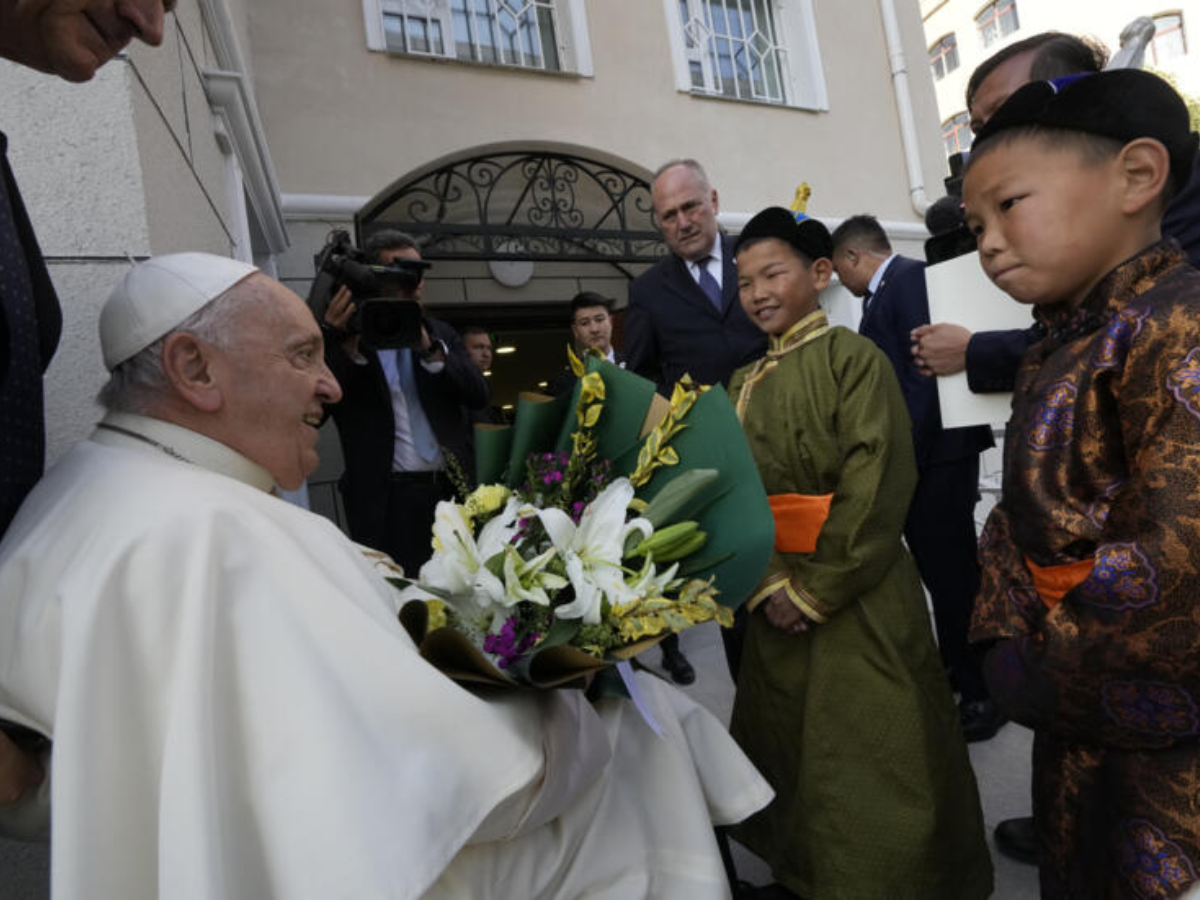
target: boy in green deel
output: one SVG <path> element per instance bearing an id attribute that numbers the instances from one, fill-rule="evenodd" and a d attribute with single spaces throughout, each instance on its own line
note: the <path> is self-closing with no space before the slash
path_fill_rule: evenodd
<path id="1" fill-rule="evenodd" d="M 771 337 L 767 357 L 734 373 L 730 389 L 775 514 L 777 540 L 769 571 L 752 598 L 731 726 L 733 734 L 777 793 L 770 806 L 731 833 L 768 862 L 779 884 L 772 896 L 800 895 L 807 900 L 980 900 L 991 894 L 992 876 L 976 786 L 915 566 L 900 537 L 917 476 L 909 420 L 892 366 L 871 341 L 843 328 L 830 327 L 816 301 L 832 275 L 830 234 L 816 219 L 797 223 L 789 211 L 772 207 L 756 215 L 743 230 L 735 250 L 741 303 L 750 319 Z"/>
<path id="2" fill-rule="evenodd" d="M 1031 304 L 1048 335 L 1027 352 L 1018 375 L 1006 438 L 1002 496 L 980 539 L 983 579 L 971 636 L 988 650 L 984 665 L 992 694 L 1012 718 L 1034 728 L 1033 798 L 1043 898 L 1175 898 L 1196 883 L 1200 864 L 1200 415 L 1200 274 L 1187 265 L 1176 243 L 1160 238 L 1160 217 L 1175 188 L 1187 183 L 1197 146 L 1184 103 L 1166 82 L 1142 71 L 1120 70 L 1029 85 L 1015 92 L 979 133 L 963 185 L 967 221 L 977 236 L 982 266 L 994 282 L 1018 301 Z"/>

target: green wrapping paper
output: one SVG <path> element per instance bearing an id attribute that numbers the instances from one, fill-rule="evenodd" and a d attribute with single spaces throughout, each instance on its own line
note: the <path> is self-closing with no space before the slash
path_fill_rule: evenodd
<path id="1" fill-rule="evenodd" d="M 770 557 L 774 539 L 774 523 L 764 488 L 734 409 L 724 389 L 716 385 L 702 395 L 684 419 L 685 427 L 671 442 L 679 457 L 678 465 L 656 468 L 648 483 L 637 491 L 637 497 L 650 501 L 670 480 L 691 469 L 714 468 L 720 475 L 707 496 L 712 500 L 698 512 L 700 527 L 708 533 L 708 542 L 687 569 L 688 576 L 706 578 L 715 574 L 719 603 L 734 610 L 743 603 L 760 581 Z M 530 452 L 570 450 L 570 436 L 576 426 L 576 404 L 580 388 L 577 382 L 573 393 L 555 398 L 525 393 L 519 398 L 514 425 L 476 428 L 476 467 L 479 483 L 501 482 L 513 488 L 525 478 L 525 461 Z M 598 456 L 612 460 L 614 475 L 628 475 L 636 469 L 638 453 L 648 431 L 666 415 L 670 404 L 655 393 L 654 383 L 590 354 L 585 361 L 589 372 L 599 371 L 607 387 L 603 414 L 595 429 Z"/>

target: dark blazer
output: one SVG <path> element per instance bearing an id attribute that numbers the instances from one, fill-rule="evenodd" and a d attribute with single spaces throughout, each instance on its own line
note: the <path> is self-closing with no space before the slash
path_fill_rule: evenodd
<path id="1" fill-rule="evenodd" d="M 722 288 L 724 309 L 719 312 L 700 288 L 680 257 L 670 254 L 632 282 L 623 327 L 623 349 L 629 369 L 657 383 L 659 392 L 668 397 L 675 382 L 687 372 L 699 383 L 727 385 L 734 370 L 762 356 L 766 351 L 767 337 L 746 317 L 738 299 L 736 266 L 733 257 L 734 240 L 721 234 L 723 262 Z"/>
<path id="2" fill-rule="evenodd" d="M 986 426 L 949 429 L 942 429 L 936 379 L 919 373 L 912 355 L 910 333 L 917 326 L 929 323 L 929 312 L 923 262 L 898 256 L 889 265 L 860 322 L 859 333 L 873 340 L 889 358 L 897 375 L 912 423 L 915 450 L 918 466 L 961 459 L 977 454 L 993 444 L 991 430 Z"/>
<path id="3" fill-rule="evenodd" d="M 370 546 L 378 546 L 378 535 L 384 527 L 389 480 L 392 469 L 395 425 L 390 390 L 376 353 L 365 351 L 366 364 L 357 364 L 345 354 L 338 341 L 330 340 L 326 348 L 327 361 L 343 389 L 343 399 L 331 409 L 343 450 L 345 471 L 340 481 L 351 538 Z M 444 454 L 451 452 L 469 475 L 473 472 L 473 443 L 467 409 L 486 406 L 490 399 L 488 386 L 481 372 L 469 357 L 456 331 L 444 322 L 426 318 L 431 337 L 444 343 L 447 352 L 444 369 L 431 374 L 417 361 L 414 366 L 418 396 Z"/>
<path id="4" fill-rule="evenodd" d="M 1019 329 L 979 332 L 974 333 L 968 341 L 965 364 L 969 389 L 976 393 L 1004 392 L 1013 390 L 1017 371 L 1026 350 L 1044 334 L 1040 327 L 1036 326 L 1027 329 Z"/>
<path id="5" fill-rule="evenodd" d="M 569 366 L 563 368 L 549 381 L 546 393 L 555 397 L 568 393 L 574 389 L 577 378 Z M 614 350 L 614 363 L 622 368 L 627 368 L 627 358 Z"/>
<path id="6" fill-rule="evenodd" d="M 0 132 L 0 259 L 5 259 L 0 277 L 0 456 L 0 538 L 23 501 L 43 472 L 45 443 L 43 388 L 42 377 L 50 362 L 61 335 L 62 317 L 59 303 L 6 155 L 7 137 Z"/>

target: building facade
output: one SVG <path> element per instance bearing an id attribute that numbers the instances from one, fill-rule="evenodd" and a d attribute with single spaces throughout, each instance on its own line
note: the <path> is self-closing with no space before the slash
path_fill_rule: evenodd
<path id="1" fill-rule="evenodd" d="M 662 252 L 650 218 L 648 182 L 658 164 L 690 155 L 702 160 L 720 194 L 723 224 L 732 231 L 764 205 L 788 205 L 802 181 L 813 188 L 809 212 L 830 221 L 869 211 L 884 221 L 902 250 L 919 256 L 924 207 L 939 196 L 945 167 L 918 3 L 906 0 L 503 0 L 180 0 L 161 48 L 132 47 L 84 87 L 5 65 L 0 125 L 10 137 L 10 156 L 63 301 L 67 330 L 48 377 L 49 452 L 52 459 L 87 432 L 99 413 L 92 399 L 105 378 L 95 339 L 98 308 L 131 261 L 164 252 L 200 249 L 254 260 L 304 294 L 313 275 L 313 257 L 332 228 L 408 227 L 419 232 L 435 265 L 426 294 L 435 312 L 457 323 L 470 319 L 520 335 L 565 319 L 566 301 L 581 288 L 599 290 L 624 304 L 628 282 Z M 828 299 L 835 317 L 852 325 L 854 306 L 834 288 Z M 330 481 L 340 468 L 335 440 L 326 440 L 321 480 Z M 503 366 L 532 372 L 518 351 Z"/>
<path id="2" fill-rule="evenodd" d="M 1194 32 L 1200 25 L 1200 0 L 1129 0 L 1120 4 L 1089 2 L 1085 0 L 958 0 L 920 0 L 926 40 L 928 62 L 935 86 L 946 155 L 970 149 L 971 138 L 964 94 L 970 75 L 977 65 L 1008 44 L 1045 31 L 1053 30 L 1093 37 L 1114 53 L 1120 48 L 1122 31 L 1135 19 L 1146 16 L 1153 24 L 1154 34 L 1145 52 L 1144 66 L 1170 76 L 1184 94 L 1200 97 L 1200 47 L 1194 46 L 1200 35 Z"/>

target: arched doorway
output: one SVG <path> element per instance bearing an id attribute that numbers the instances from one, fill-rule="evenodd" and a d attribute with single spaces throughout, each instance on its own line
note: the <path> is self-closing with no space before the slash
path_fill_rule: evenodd
<path id="1" fill-rule="evenodd" d="M 535 389 L 564 365 L 570 298 L 581 290 L 594 290 L 617 301 L 617 339 L 629 281 L 663 255 L 666 249 L 653 222 L 648 169 L 591 149 L 547 142 L 481 146 L 439 159 L 402 176 L 370 200 L 355 216 L 356 237 L 360 243 L 381 229 L 399 229 L 419 239 L 424 257 L 434 263 L 425 293 L 433 313 L 455 325 L 480 324 L 494 333 L 497 343 L 516 348 L 493 365 L 493 397 L 499 405 L 511 404 L 519 390 Z"/>

